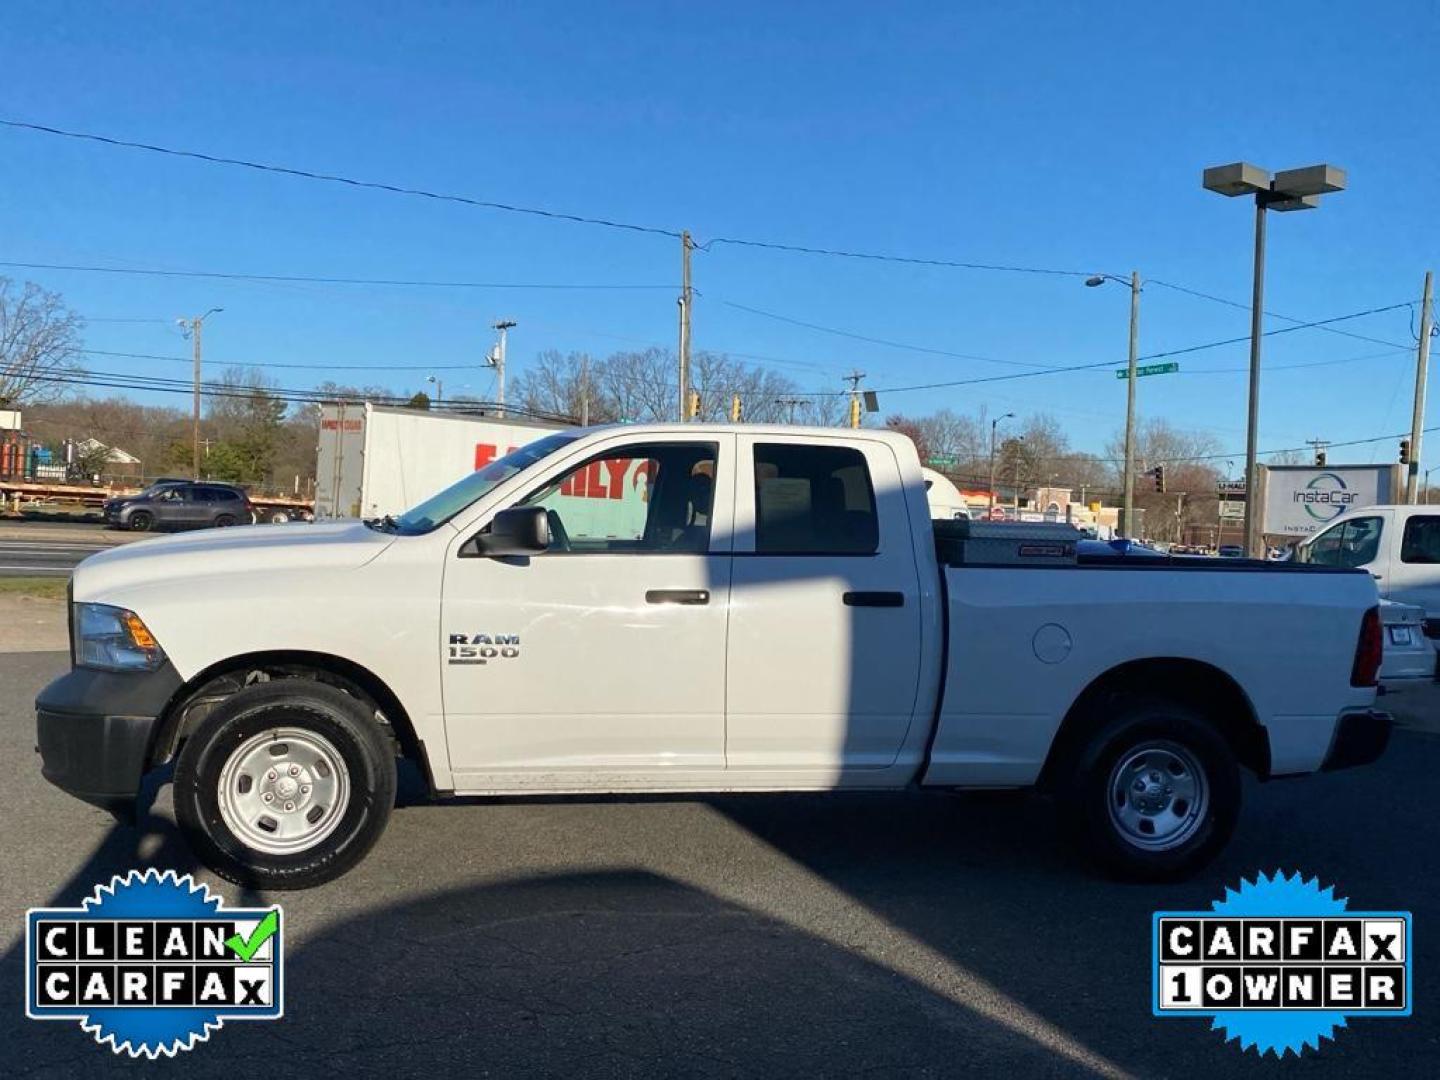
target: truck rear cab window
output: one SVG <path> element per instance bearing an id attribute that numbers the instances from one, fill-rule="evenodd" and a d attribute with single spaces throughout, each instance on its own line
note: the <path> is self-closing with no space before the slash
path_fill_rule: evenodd
<path id="1" fill-rule="evenodd" d="M 1326 531 L 1312 543 L 1309 561 L 1313 564 L 1354 568 L 1366 565 L 1377 557 L 1384 521 L 1378 517 L 1358 517 Z"/>
<path id="2" fill-rule="evenodd" d="M 1401 558 L 1402 563 L 1423 564 L 1433 564 L 1440 563 L 1440 516 L 1412 516 L 1406 523 L 1402 539 Z"/>
<path id="3" fill-rule="evenodd" d="M 878 521 L 873 486 L 863 453 L 852 447 L 761 443 L 754 446 L 754 471 L 757 554 L 782 555 L 873 555 L 878 549 Z"/>
<path id="4" fill-rule="evenodd" d="M 596 455 L 525 498 L 520 505 L 544 506 L 551 522 L 552 554 L 703 554 L 708 550 L 718 444 L 711 442 L 633 444 Z"/>

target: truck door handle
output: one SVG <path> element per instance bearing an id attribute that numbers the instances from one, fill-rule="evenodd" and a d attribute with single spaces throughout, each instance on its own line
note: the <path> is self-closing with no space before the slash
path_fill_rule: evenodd
<path id="1" fill-rule="evenodd" d="M 645 595 L 647 604 L 656 604 L 707 605 L 710 598 L 709 590 L 697 589 L 662 589 L 647 591 Z"/>
<path id="2" fill-rule="evenodd" d="M 897 591 L 850 591 L 843 594 L 843 601 L 846 606 L 865 607 L 887 607 L 896 608 L 904 606 L 904 593 Z"/>

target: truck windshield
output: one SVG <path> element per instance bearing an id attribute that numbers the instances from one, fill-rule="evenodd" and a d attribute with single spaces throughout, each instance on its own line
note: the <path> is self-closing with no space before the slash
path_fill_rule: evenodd
<path id="1" fill-rule="evenodd" d="M 561 432 L 535 441 L 491 462 L 481 469 L 468 475 L 396 518 L 381 519 L 381 526 L 403 534 L 425 534 L 444 523 L 505 480 L 536 463 L 579 437 L 577 432 Z"/>

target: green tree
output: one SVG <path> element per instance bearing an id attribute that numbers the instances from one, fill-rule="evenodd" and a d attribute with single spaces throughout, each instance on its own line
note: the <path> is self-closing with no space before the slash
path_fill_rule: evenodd
<path id="1" fill-rule="evenodd" d="M 210 398 L 209 418 L 220 439 L 201 464 L 205 472 L 216 479 L 222 478 L 239 483 L 256 483 L 268 479 L 272 473 L 286 408 L 284 401 L 274 394 L 274 383 L 257 369 L 229 368 L 220 379 L 221 391 Z"/>

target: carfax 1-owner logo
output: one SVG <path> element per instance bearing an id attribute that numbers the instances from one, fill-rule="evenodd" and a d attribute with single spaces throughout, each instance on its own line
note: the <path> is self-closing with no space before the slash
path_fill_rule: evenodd
<path id="1" fill-rule="evenodd" d="M 188 876 L 150 870 L 112 879 L 77 908 L 30 909 L 26 922 L 26 1015 L 40 1020 L 76 1020 L 102 1044 L 133 1057 L 171 1056 L 206 1039 L 227 1020 L 275 1020 L 283 1014 L 283 950 L 280 908 L 231 909 Z"/>
<path id="2" fill-rule="evenodd" d="M 1412 915 L 1408 912 L 1355 910 L 1316 879 L 1303 880 L 1299 872 L 1288 878 L 1278 871 L 1272 878 L 1262 874 L 1231 889 L 1207 911 L 1163 911 L 1153 914 L 1152 1005 L 1155 1016 L 1165 1018 L 1209 1018 L 1212 1027 L 1245 1050 L 1282 1057 L 1309 1048 L 1320 1050 L 1322 1039 L 1334 1039 L 1351 1019 L 1372 1020 L 1404 1018 L 1412 1015 Z"/>

